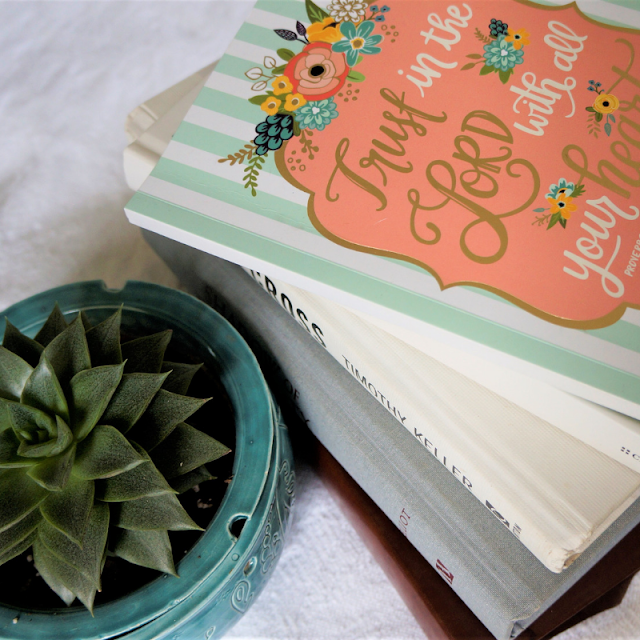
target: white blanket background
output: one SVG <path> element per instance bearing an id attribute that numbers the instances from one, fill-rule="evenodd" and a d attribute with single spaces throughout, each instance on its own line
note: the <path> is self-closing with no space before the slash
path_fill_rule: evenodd
<path id="1" fill-rule="evenodd" d="M 122 209 L 131 194 L 125 184 L 122 168 L 123 126 L 126 115 L 138 104 L 220 57 L 253 3 L 248 0 L 210 2 L 0 2 L 0 309 L 45 289 L 78 280 L 102 279 L 111 287 L 121 286 L 127 279 L 140 279 L 176 286 L 175 278 L 143 242 L 139 230 L 128 223 Z M 269 584 L 241 621 L 228 634 L 227 638 L 294 640 L 419 639 L 425 636 L 312 470 L 298 467 L 298 498 L 291 536 Z M 640 581 L 636 580 L 621 607 L 593 618 L 559 636 L 557 640 L 640 638 Z"/>

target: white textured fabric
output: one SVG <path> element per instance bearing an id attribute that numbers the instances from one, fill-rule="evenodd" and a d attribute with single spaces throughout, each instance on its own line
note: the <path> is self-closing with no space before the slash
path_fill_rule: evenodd
<path id="1" fill-rule="evenodd" d="M 144 243 L 138 229 L 128 224 L 121 209 L 131 194 L 122 175 L 123 124 L 127 113 L 140 103 L 221 56 L 252 4 L 238 0 L 230 2 L 0 2 L 0 309 L 42 290 L 77 280 L 102 278 L 111 286 L 120 286 L 128 279 L 143 279 L 175 286 L 175 278 Z M 411 640 L 425 637 L 413 618 L 313 472 L 299 467 L 298 501 L 291 536 L 269 584 L 242 620 L 228 633 L 227 638 L 254 640 Z M 558 640 L 640 638 L 640 582 L 636 579 L 623 605 L 565 632 Z"/>

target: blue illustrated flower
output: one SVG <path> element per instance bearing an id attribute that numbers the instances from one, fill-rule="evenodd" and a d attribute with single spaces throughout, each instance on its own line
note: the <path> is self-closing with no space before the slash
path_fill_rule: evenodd
<path id="1" fill-rule="evenodd" d="M 321 100 L 309 102 L 303 106 L 298 108 L 294 114 L 295 118 L 301 129 L 307 128 L 322 131 L 331 121 L 339 115 L 334 101 L 332 97 Z"/>
<path id="2" fill-rule="evenodd" d="M 370 35 L 375 27 L 374 21 L 366 20 L 356 27 L 350 22 L 343 22 L 340 26 L 340 31 L 347 40 L 342 40 L 333 44 L 332 49 L 337 52 L 341 52 L 346 54 L 347 63 L 351 68 L 357 63 L 359 55 L 364 54 L 375 54 L 380 53 L 381 49 L 375 46 L 383 40 L 383 35 Z"/>
<path id="3" fill-rule="evenodd" d="M 379 10 L 377 5 L 373 5 L 369 7 L 370 9 L 373 13 L 377 13 Z"/>
<path id="4" fill-rule="evenodd" d="M 551 184 L 549 187 L 549 193 L 545 194 L 545 198 L 549 198 L 558 199 L 559 196 L 563 194 L 565 198 L 570 197 L 573 192 L 575 188 L 575 184 L 572 182 L 567 182 L 567 179 L 561 178 L 558 182 L 558 184 Z"/>
<path id="5" fill-rule="evenodd" d="M 391 10 L 390 9 L 388 6 L 384 5 L 385 6 L 382 6 L 380 10 L 383 13 L 385 13 Z"/>
<path id="6" fill-rule="evenodd" d="M 512 43 L 506 41 L 504 35 L 500 35 L 497 40 L 490 44 L 484 46 L 485 53 L 484 55 L 485 61 L 488 66 L 492 66 L 502 71 L 507 71 L 513 68 L 518 64 L 522 64 L 524 52 L 521 50 L 516 50 Z"/>
<path id="7" fill-rule="evenodd" d="M 384 22 L 385 20 L 385 16 L 381 14 L 377 15 L 376 15 L 374 19 L 378 22 Z"/>

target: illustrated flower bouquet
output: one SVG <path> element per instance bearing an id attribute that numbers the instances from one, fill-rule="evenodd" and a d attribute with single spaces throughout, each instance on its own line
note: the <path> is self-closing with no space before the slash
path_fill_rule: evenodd
<path id="1" fill-rule="evenodd" d="M 461 70 L 470 70 L 479 64 L 484 63 L 480 71 L 480 75 L 487 75 L 491 73 L 498 73 L 500 79 L 503 84 L 507 83 L 514 71 L 515 66 L 524 63 L 524 46 L 530 44 L 530 35 L 525 29 L 513 30 L 504 22 L 495 18 L 490 20 L 489 29 L 489 36 L 485 35 L 476 27 L 475 34 L 478 39 L 485 43 L 484 54 L 470 54 L 465 57 L 477 61 L 468 63 L 461 68 Z"/>
<path id="2" fill-rule="evenodd" d="M 589 112 L 588 121 L 588 133 L 595 136 L 597 138 L 600 131 L 600 122 L 606 117 L 604 128 L 606 135 L 610 136 L 612 130 L 611 123 L 615 123 L 616 119 L 613 114 L 619 107 L 619 99 L 614 95 L 601 89 L 601 83 L 590 79 L 589 84 L 587 89 L 598 94 L 596 98 L 591 106 L 586 107 L 586 111 Z"/>
<path id="3" fill-rule="evenodd" d="M 540 208 L 534 209 L 534 213 L 543 213 L 548 210 L 550 212 L 537 217 L 531 225 L 542 226 L 546 224 L 546 230 L 550 229 L 559 223 L 562 228 L 566 228 L 567 222 L 571 216 L 571 214 L 577 210 L 577 205 L 572 201 L 576 198 L 584 194 L 584 187 L 581 183 L 577 185 L 572 182 L 568 182 L 565 178 L 561 178 L 557 184 L 550 184 L 549 191 L 545 196 L 546 200 L 551 206 L 548 208 Z"/>
<path id="4" fill-rule="evenodd" d="M 334 97 L 348 81 L 355 83 L 364 82 L 365 76 L 354 69 L 367 55 L 379 54 L 381 50 L 377 45 L 383 40 L 383 35 L 373 33 L 377 24 L 385 21 L 385 14 L 390 11 L 388 6 L 371 5 L 365 0 L 332 0 L 325 11 L 310 0 L 305 0 L 305 7 L 311 24 L 306 26 L 297 20 L 296 31 L 276 28 L 275 33 L 289 43 L 302 43 L 302 50 L 298 53 L 288 48 L 277 49 L 277 54 L 285 63 L 280 65 L 270 56 L 264 57 L 264 69 L 256 65 L 244 74 L 254 82 L 251 88 L 260 94 L 250 97 L 248 101 L 260 107 L 266 118 L 256 126 L 256 137 L 237 152 L 219 160 L 231 164 L 247 162 L 244 179 L 245 186 L 255 197 L 258 176 L 268 153 L 280 149 L 284 142 L 294 137 L 300 137 L 301 150 L 311 161 L 318 149 L 312 142 L 313 131 L 322 131 L 339 115 Z"/>

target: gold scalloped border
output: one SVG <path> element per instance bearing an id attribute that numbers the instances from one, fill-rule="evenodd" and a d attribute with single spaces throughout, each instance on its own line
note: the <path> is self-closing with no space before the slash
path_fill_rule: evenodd
<path id="1" fill-rule="evenodd" d="M 346 248 L 374 255 L 388 257 L 413 264 L 427 271 L 436 279 L 441 290 L 445 290 L 456 286 L 470 286 L 482 289 L 499 296 L 537 317 L 554 324 L 566 327 L 586 330 L 603 328 L 612 325 L 622 317 L 627 308 L 640 310 L 640 304 L 624 302 L 606 315 L 590 320 L 573 320 L 557 316 L 543 311 L 506 292 L 480 282 L 468 281 L 458 281 L 445 285 L 438 274 L 429 265 L 405 255 L 353 243 L 336 236 L 321 224 L 315 212 L 314 205 L 315 193 L 304 186 L 288 170 L 284 157 L 284 153 L 289 141 L 287 141 L 274 155 L 276 166 L 284 179 L 297 189 L 309 194 L 308 208 L 308 216 L 314 227 L 325 237 L 335 243 Z M 553 6 L 539 4 L 533 0 L 513 0 L 514 2 L 538 9 L 550 11 L 564 11 L 573 9 L 582 19 L 598 26 L 620 32 L 640 34 L 640 30 L 628 27 L 620 27 L 603 23 L 584 14 L 578 6 L 576 0 L 565 5 Z"/>

